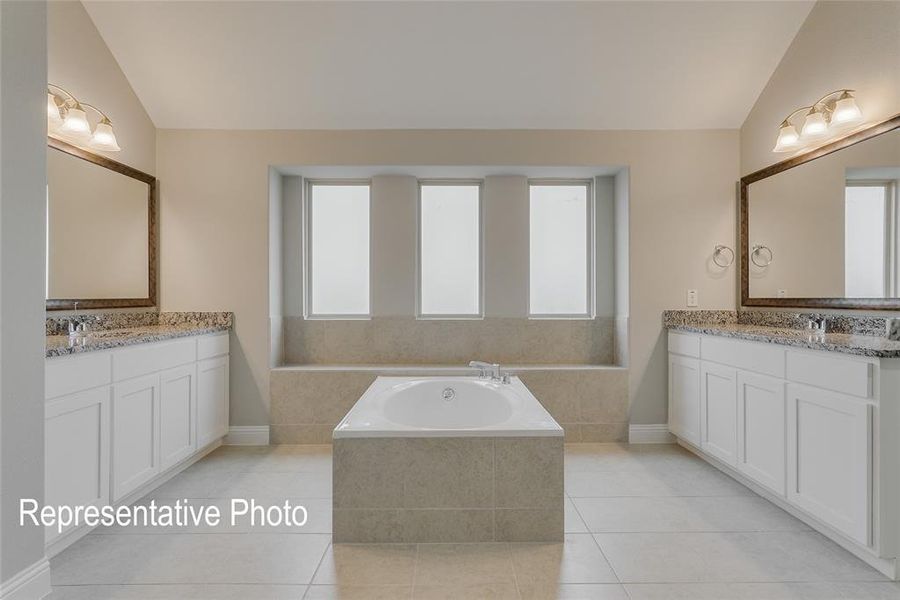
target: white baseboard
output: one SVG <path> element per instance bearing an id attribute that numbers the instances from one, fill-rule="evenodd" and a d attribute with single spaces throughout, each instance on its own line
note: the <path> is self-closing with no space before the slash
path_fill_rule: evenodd
<path id="1" fill-rule="evenodd" d="M 675 443 L 675 437 L 669 432 L 667 424 L 631 424 L 629 427 L 629 443 L 634 444 L 650 444 Z"/>
<path id="2" fill-rule="evenodd" d="M 46 597 L 51 593 L 50 567 L 48 560 L 44 557 L 0 585 L 0 600 L 34 600 Z"/>
<path id="3" fill-rule="evenodd" d="M 224 445 L 269 445 L 269 426 L 231 426 L 228 433 L 225 438 Z"/>

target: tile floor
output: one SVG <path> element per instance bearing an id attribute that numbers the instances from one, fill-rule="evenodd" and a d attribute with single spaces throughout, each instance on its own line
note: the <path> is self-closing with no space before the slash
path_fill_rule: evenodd
<path id="1" fill-rule="evenodd" d="M 552 598 L 620 600 L 675 599 L 721 600 L 856 599 L 900 600 L 900 587 L 806 526 L 677 446 L 631 446 L 615 444 L 582 444 L 566 448 L 566 542 L 551 544 L 459 544 L 331 545 L 330 540 L 331 453 L 328 446 L 222 447 L 141 500 L 164 502 L 181 498 L 226 507 L 230 497 L 250 496 L 261 502 L 291 499 L 309 508 L 309 524 L 296 533 L 286 529 L 207 527 L 160 530 L 110 528 L 96 530 L 52 560 L 53 600 L 240 599 L 258 600 L 355 598 L 370 599 L 421 598 L 425 599 Z"/>

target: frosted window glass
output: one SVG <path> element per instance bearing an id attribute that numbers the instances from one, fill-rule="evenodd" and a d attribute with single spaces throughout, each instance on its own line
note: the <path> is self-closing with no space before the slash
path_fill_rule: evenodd
<path id="1" fill-rule="evenodd" d="M 309 211 L 310 227 L 309 255 L 311 315 L 368 315 L 370 311 L 369 294 L 369 185 L 316 185 L 310 185 Z"/>
<path id="2" fill-rule="evenodd" d="M 534 315 L 589 315 L 588 297 L 588 185 L 530 185 L 530 269 L 529 312 Z"/>
<path id="3" fill-rule="evenodd" d="M 420 211 L 420 312 L 424 315 L 480 315 L 480 232 L 479 185 L 422 185 Z"/>
<path id="4" fill-rule="evenodd" d="M 885 226 L 886 207 L 885 202 L 886 189 L 881 186 L 847 186 L 845 193 L 845 296 L 851 298 L 886 297 L 885 264 L 886 251 Z"/>

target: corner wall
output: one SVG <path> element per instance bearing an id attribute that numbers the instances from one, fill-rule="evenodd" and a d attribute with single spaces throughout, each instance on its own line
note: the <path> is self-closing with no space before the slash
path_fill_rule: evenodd
<path id="1" fill-rule="evenodd" d="M 46 29 L 47 5 L 43 2 L 8 2 L 0 2 L 0 594 L 4 597 L 38 598 L 50 592 L 49 569 L 44 558 L 44 529 L 33 525 L 19 526 L 18 514 L 20 498 L 32 498 L 42 503 L 44 496 L 44 282 L 46 200 Z"/>
<path id="2" fill-rule="evenodd" d="M 664 423 L 666 419 L 666 366 L 661 311 L 684 306 L 685 289 L 698 288 L 701 308 L 732 309 L 735 304 L 735 271 L 712 272 L 708 260 L 716 243 L 735 245 L 735 186 L 739 168 L 738 131 L 496 131 L 492 130 L 310 131 L 227 131 L 159 130 L 157 140 L 161 214 L 161 307 L 165 310 L 230 310 L 236 312 L 232 352 L 232 425 L 265 425 L 269 423 L 269 177 L 268 166 L 313 165 L 507 165 L 560 166 L 621 165 L 629 167 L 630 306 L 626 312 L 617 306 L 617 315 L 629 314 L 631 335 L 629 349 L 631 413 L 632 423 Z"/>

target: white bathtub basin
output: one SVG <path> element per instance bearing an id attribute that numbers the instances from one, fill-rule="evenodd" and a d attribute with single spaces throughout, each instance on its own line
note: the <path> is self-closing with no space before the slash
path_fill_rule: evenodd
<path id="1" fill-rule="evenodd" d="M 563 430 L 516 376 L 507 384 L 470 377 L 378 377 L 333 431 L 333 438 L 366 437 L 457 437 L 476 436 L 495 437 L 518 436 L 563 436 Z"/>

